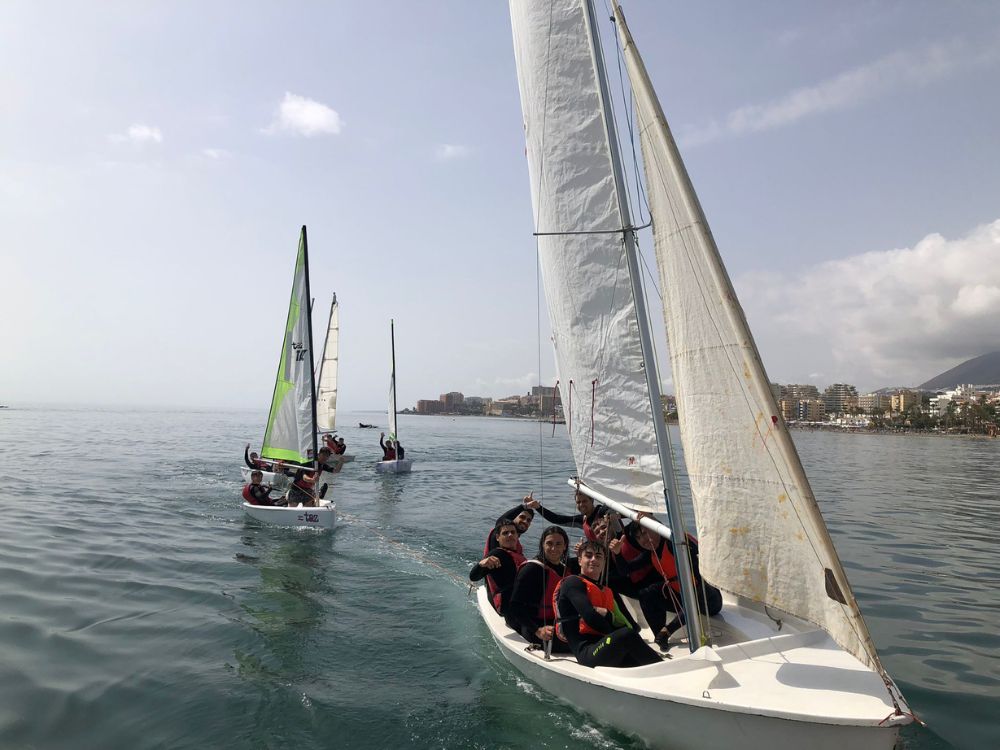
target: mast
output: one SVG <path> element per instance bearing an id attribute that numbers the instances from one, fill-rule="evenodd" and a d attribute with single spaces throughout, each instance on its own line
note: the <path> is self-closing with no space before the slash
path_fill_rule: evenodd
<path id="1" fill-rule="evenodd" d="M 309 276 L 308 248 L 306 226 L 302 225 L 302 233 L 305 279 L 305 297 L 310 300 L 307 323 L 308 337 L 308 348 L 310 360 L 313 359 L 312 301 Z M 315 461 L 318 455 L 317 431 L 316 386 L 315 377 L 310 377 L 312 422 L 311 428 L 312 456 Z M 313 372 L 314 367 L 310 367 L 308 372 Z"/>
<path id="2" fill-rule="evenodd" d="M 397 407 L 396 392 L 396 367 L 394 341 L 394 320 L 390 319 L 391 343 L 392 370 L 391 374 L 392 388 L 392 420 L 394 428 L 394 433 L 393 438 L 398 444 L 398 425 L 396 422 Z"/>
<path id="3" fill-rule="evenodd" d="M 703 638 L 687 537 L 682 517 L 668 433 L 663 413 L 658 372 L 646 308 L 635 241 L 635 230 L 632 223 L 624 173 L 618 145 L 617 133 L 611 112 L 611 100 L 593 0 L 585 0 L 586 21 L 590 37 L 592 54 L 598 81 L 601 106 L 612 164 L 617 200 L 623 225 L 624 248 L 635 309 L 647 386 L 670 526 L 673 533 L 673 549 L 677 564 L 690 651 L 695 651 L 701 647 Z"/>

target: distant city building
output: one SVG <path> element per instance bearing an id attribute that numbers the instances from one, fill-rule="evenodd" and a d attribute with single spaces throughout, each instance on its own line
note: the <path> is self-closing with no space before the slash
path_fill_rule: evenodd
<path id="1" fill-rule="evenodd" d="M 919 393 L 907 390 L 902 390 L 891 396 L 891 411 L 895 413 L 908 412 L 912 406 L 920 406 L 921 402 L 921 397 Z"/>
<path id="2" fill-rule="evenodd" d="M 559 391 L 555 386 L 533 386 L 530 395 L 533 401 L 538 407 L 543 416 L 550 415 L 555 411 L 558 412 L 561 408 L 561 399 Z"/>
<path id="3" fill-rule="evenodd" d="M 449 392 L 440 396 L 439 399 L 443 406 L 443 410 L 446 412 L 455 412 L 463 404 L 464 396 L 461 392 Z"/>
<path id="4" fill-rule="evenodd" d="M 858 407 L 866 414 L 870 414 L 874 411 L 883 412 L 891 409 L 891 398 L 887 395 L 880 393 L 871 393 L 858 396 Z"/>
<path id="5" fill-rule="evenodd" d="M 854 385 L 838 383 L 829 386 L 825 389 L 822 399 L 825 405 L 825 412 L 833 414 L 841 414 L 846 412 L 851 408 L 857 406 L 857 398 L 858 394 Z"/>
<path id="6" fill-rule="evenodd" d="M 435 414 L 440 413 L 444 410 L 444 406 L 440 400 L 417 400 L 416 410 L 418 414 Z"/>
<path id="7" fill-rule="evenodd" d="M 780 395 L 782 399 L 786 399 L 796 401 L 810 399 L 820 399 L 820 394 L 816 385 L 798 384 L 788 384 L 781 387 Z"/>
<path id="8" fill-rule="evenodd" d="M 814 422 L 823 421 L 825 413 L 825 401 L 818 399 L 800 399 L 797 403 L 796 412 L 798 420 Z"/>

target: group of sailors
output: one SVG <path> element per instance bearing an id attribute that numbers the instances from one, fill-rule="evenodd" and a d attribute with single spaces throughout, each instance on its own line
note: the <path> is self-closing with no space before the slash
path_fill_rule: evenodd
<path id="1" fill-rule="evenodd" d="M 244 500 L 252 505 L 299 507 L 316 507 L 325 495 L 327 488 L 326 484 L 316 487 L 323 472 L 336 473 L 342 469 L 343 462 L 337 458 L 347 450 L 345 441 L 328 434 L 323 436 L 324 446 L 318 450 L 316 458 L 308 465 L 291 464 L 279 460 L 271 461 L 262 458 L 255 452 L 251 452 L 249 444 L 245 447 L 244 462 L 251 469 L 250 482 L 243 487 L 242 494 Z M 264 471 L 290 478 L 286 489 L 276 489 L 272 484 L 263 484 Z M 279 492 L 279 496 L 271 497 L 273 492 Z"/>
<path id="2" fill-rule="evenodd" d="M 497 520 L 487 539 L 483 558 L 471 568 L 470 581 L 486 579 L 492 606 L 524 640 L 553 652 L 571 654 L 584 666 L 632 667 L 655 663 L 663 658 L 641 638 L 640 628 L 621 597 L 636 598 L 647 624 L 653 630 L 657 647 L 667 652 L 669 639 L 685 622 L 673 542 L 635 522 L 626 523 L 578 489 L 575 495 L 577 514 L 560 514 L 544 508 L 531 494 Z M 715 615 L 722 609 L 722 592 L 700 579 L 696 539 L 687 535 L 699 610 L 704 614 Z M 527 560 L 520 539 L 532 524 L 536 512 L 555 525 L 543 529 L 536 557 Z M 562 526 L 582 529 L 584 536 L 570 557 L 570 538 Z"/>
<path id="3" fill-rule="evenodd" d="M 323 447 L 318 450 L 316 459 L 306 466 L 279 461 L 273 461 L 261 458 L 258 453 L 250 451 L 250 444 L 245 445 L 244 463 L 251 469 L 250 482 L 243 487 L 242 494 L 245 501 L 253 505 L 304 507 L 315 507 L 325 494 L 326 485 L 316 488 L 320 475 L 324 472 L 336 473 L 342 470 L 346 444 L 344 438 L 328 433 L 322 436 Z M 393 436 L 386 440 L 383 432 L 379 441 L 383 454 L 382 461 L 402 460 L 405 456 L 405 449 Z M 288 477 L 291 481 L 287 486 L 287 495 L 284 489 L 279 490 L 270 484 L 263 484 L 263 475 L 265 471 Z M 279 496 L 271 497 L 277 491 Z"/>

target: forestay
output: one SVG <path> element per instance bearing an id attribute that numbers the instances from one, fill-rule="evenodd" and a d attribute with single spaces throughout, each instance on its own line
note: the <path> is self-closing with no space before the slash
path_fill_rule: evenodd
<path id="1" fill-rule="evenodd" d="M 536 2 L 532 0 L 511 0 L 515 52 L 526 135 L 528 161 L 540 261 L 558 371 L 559 387 L 579 476 L 594 489 L 623 504 L 656 512 L 664 510 L 663 487 L 642 360 L 635 310 L 623 250 L 622 219 L 618 208 L 609 147 L 602 115 L 597 78 L 587 34 L 585 13 L 582 2 Z"/>
<path id="2" fill-rule="evenodd" d="M 700 569 L 705 578 L 721 588 L 817 624 L 862 662 L 881 671 L 873 644 L 773 396 L 759 354 L 655 94 L 619 9 L 615 10 L 635 99 L 664 308 L 685 460 L 694 502 L 700 546 Z"/>
<path id="3" fill-rule="evenodd" d="M 314 392 L 310 314 L 310 299 L 305 229 L 303 226 L 298 249 L 290 301 L 275 386 L 261 453 L 262 457 L 304 463 L 311 461 L 315 438 Z"/>
<path id="4" fill-rule="evenodd" d="M 390 379 L 388 397 L 388 430 L 389 438 L 393 440 L 397 439 L 397 424 L 396 383 L 395 355 L 394 350 L 394 322 L 391 320 L 391 362 Z"/>
<path id="5" fill-rule="evenodd" d="M 325 342 L 317 382 L 317 422 L 320 430 L 331 430 L 335 428 L 338 381 L 339 351 L 339 306 L 335 293 L 331 305 Z"/>

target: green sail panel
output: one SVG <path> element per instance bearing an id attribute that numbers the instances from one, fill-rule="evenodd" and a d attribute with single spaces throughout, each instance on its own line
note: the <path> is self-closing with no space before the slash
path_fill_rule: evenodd
<path id="1" fill-rule="evenodd" d="M 313 400 L 313 368 L 308 270 L 305 229 L 303 228 L 300 238 L 289 306 L 278 369 L 261 455 L 267 459 L 306 463 L 312 460 L 316 430 Z"/>

